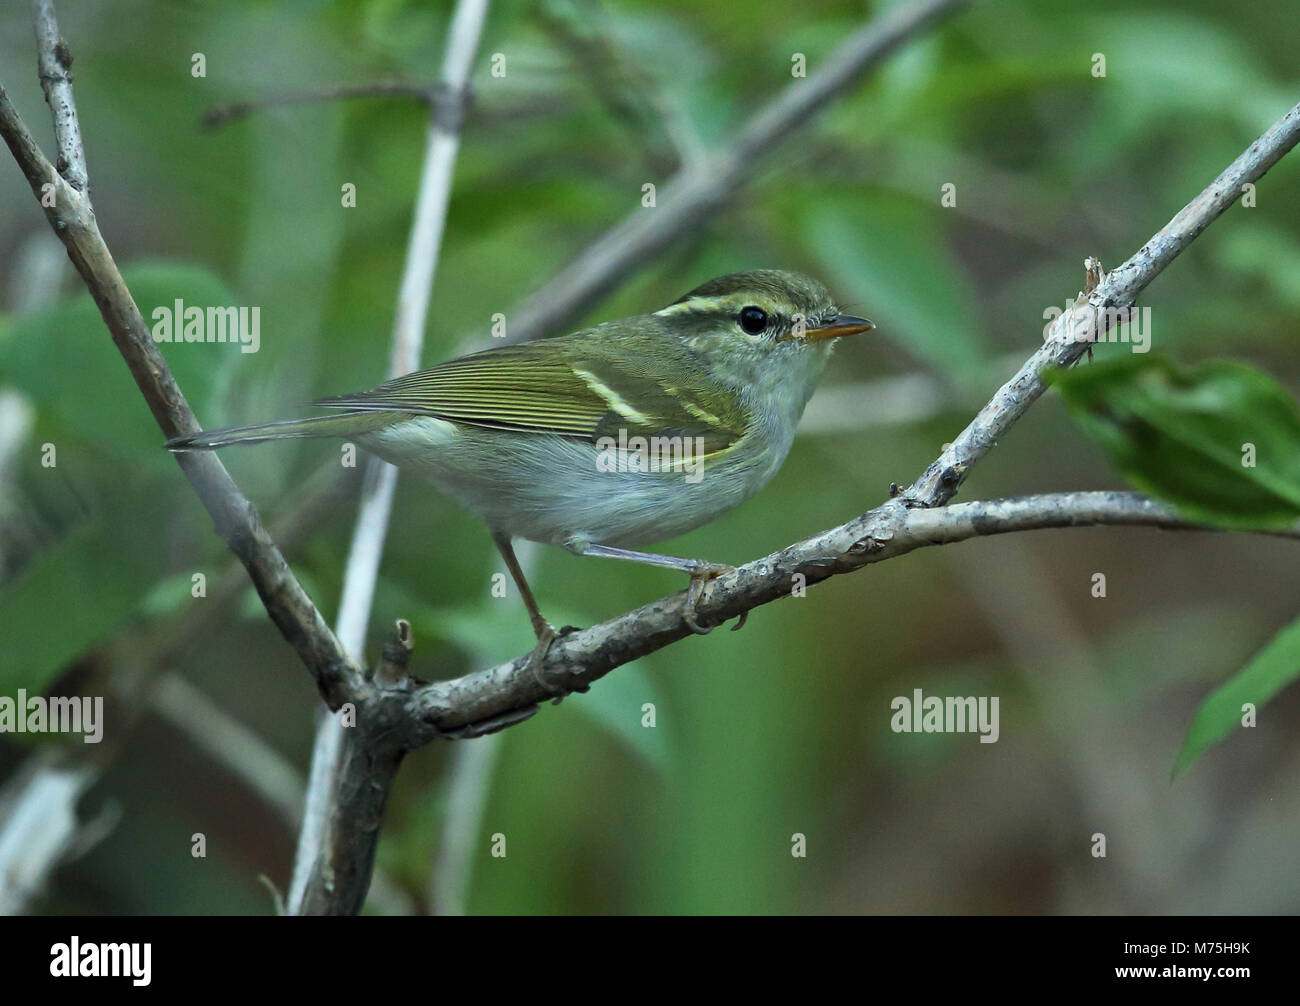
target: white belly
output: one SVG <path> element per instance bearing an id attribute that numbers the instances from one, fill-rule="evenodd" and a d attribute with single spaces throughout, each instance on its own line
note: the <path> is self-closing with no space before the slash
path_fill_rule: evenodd
<path id="1" fill-rule="evenodd" d="M 778 469 L 788 449 L 788 441 L 761 458 L 741 439 L 723 460 L 704 458 L 692 471 L 638 471 L 635 458 L 617 465 L 590 443 L 555 436 L 463 428 L 433 417 L 414 417 L 409 421 L 355 438 L 360 445 L 384 459 L 426 479 L 500 531 L 530 540 L 561 545 L 584 542 L 630 547 L 668 539 L 695 528 L 743 502 L 759 490 Z"/>

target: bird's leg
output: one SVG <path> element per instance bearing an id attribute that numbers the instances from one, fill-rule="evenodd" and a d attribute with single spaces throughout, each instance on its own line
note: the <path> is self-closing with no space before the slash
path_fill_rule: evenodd
<path id="1" fill-rule="evenodd" d="M 501 554 L 526 606 L 537 642 L 529 661 L 533 676 L 552 695 L 560 695 L 563 690 L 555 686 L 544 677 L 542 670 L 547 652 L 559 634 L 541 613 L 519 563 L 509 536 L 492 530 L 492 538 Z"/>
<path id="2" fill-rule="evenodd" d="M 699 560 L 687 559 L 608 546 L 574 541 L 565 545 L 578 554 L 608 557 L 679 570 L 688 574 L 691 578 L 686 601 L 683 607 L 682 616 L 686 624 L 693 632 L 703 635 L 712 631 L 713 626 L 705 627 L 700 625 L 696 616 L 698 606 L 708 582 L 725 573 L 733 571 L 734 567 Z"/>

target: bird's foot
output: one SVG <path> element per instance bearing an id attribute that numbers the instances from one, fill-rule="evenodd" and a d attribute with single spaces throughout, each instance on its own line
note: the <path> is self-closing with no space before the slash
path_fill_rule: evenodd
<path id="1" fill-rule="evenodd" d="M 548 621 L 533 625 L 538 642 L 529 656 L 529 668 L 534 678 L 550 695 L 555 696 L 555 703 L 559 702 L 563 691 L 547 679 L 544 673 L 545 660 L 551 646 L 560 635 Z"/>
<path id="2" fill-rule="evenodd" d="M 553 698 L 553 704 L 558 705 L 570 691 L 551 682 L 544 673 L 544 665 L 550 648 L 556 640 L 578 630 L 575 626 L 566 625 L 557 631 L 548 621 L 533 625 L 538 642 L 529 656 L 529 668 L 534 678 Z M 583 692 L 588 689 L 584 686 L 571 689 L 575 691 Z"/>
<path id="3" fill-rule="evenodd" d="M 689 571 L 691 579 L 686 600 L 683 606 L 682 615 L 683 620 L 691 631 L 700 635 L 708 635 L 716 626 L 702 626 L 698 620 L 697 615 L 698 605 L 702 598 L 708 583 L 726 573 L 734 571 L 732 566 L 701 561 L 695 561 Z"/>

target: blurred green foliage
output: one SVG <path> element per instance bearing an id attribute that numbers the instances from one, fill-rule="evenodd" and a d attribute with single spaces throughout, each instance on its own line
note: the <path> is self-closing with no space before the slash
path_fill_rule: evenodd
<path id="1" fill-rule="evenodd" d="M 1175 775 L 1187 771 L 1207 748 L 1228 736 L 1232 729 L 1239 724 L 1257 719 L 1261 708 L 1280 690 L 1295 681 L 1300 674 L 1300 620 L 1287 626 L 1238 673 L 1208 697 L 1197 712 L 1174 767 Z"/>
<path id="2" fill-rule="evenodd" d="M 1136 487 L 1172 505 L 1190 520 L 1227 529 L 1291 529 L 1300 519 L 1300 412 L 1291 393 L 1254 367 L 1229 361 L 1208 361 L 1186 372 L 1163 356 L 1143 354 L 1126 359 L 1047 375 L 1051 384 L 1061 393 L 1085 433 L 1106 449 L 1119 471 Z M 1210 696 L 1197 712 L 1176 764 L 1176 773 L 1186 770 L 1209 745 L 1228 736 L 1236 725 L 1252 719 L 1279 690 L 1300 676 L 1300 632 L 1294 623 L 1229 682 Z"/>
<path id="3" fill-rule="evenodd" d="M 1135 487 L 1171 503 L 1189 519 L 1225 528 L 1286 529 L 1300 520 L 1300 413 L 1293 394 L 1256 368 L 1230 361 L 1209 361 L 1184 372 L 1163 355 L 1151 354 L 1053 373 L 1051 383 L 1063 396 L 1085 432 L 1104 447 L 1120 471 Z"/>
<path id="4" fill-rule="evenodd" d="M 927 549 L 755 612 L 742 632 L 682 641 L 501 735 L 467 894 L 470 912 L 1287 912 L 1300 908 L 1292 851 L 1300 809 L 1263 795 L 1298 787 L 1300 698 L 1289 692 L 1170 789 L 1167 769 L 1200 700 L 1294 617 L 1300 574 L 1287 541 L 1098 528 Z M 860 383 L 867 415 L 875 380 L 923 370 L 948 390 L 916 419 L 873 414 L 858 433 L 807 433 L 771 487 L 733 514 L 664 547 L 676 554 L 740 563 L 857 514 L 921 471 L 1041 335 L 1046 310 L 1078 292 L 1087 254 L 1117 266 L 1298 98 L 1293 0 L 1230 6 L 1205 0 L 995 0 L 910 45 L 769 156 L 750 187 L 590 311 L 588 322 L 659 308 L 712 274 L 761 266 L 816 274 L 880 330 L 838 352 L 826 384 Z M 210 105 L 314 86 L 436 76 L 448 2 L 114 3 L 62 6 L 99 223 L 144 312 L 170 302 L 259 305 L 262 349 L 172 343 L 161 347 L 202 422 L 214 425 L 291 415 L 305 399 L 369 387 L 382 378 L 427 124 L 422 108 L 396 99 L 276 107 L 210 132 L 198 124 Z M 183 675 L 305 773 L 316 701 L 308 677 L 247 596 L 161 661 L 162 643 L 212 600 L 189 596 L 194 571 L 216 583 L 231 562 L 175 466 L 83 288 L 66 268 L 55 290 L 30 303 L 22 265 L 53 239 L 18 170 L 0 169 L 0 389 L 19 395 L 29 421 L 0 448 L 0 695 L 19 687 L 111 694 L 162 669 Z M 673 159 L 715 146 L 791 79 L 791 54 L 804 52 L 810 72 L 882 3 L 610 3 L 494 2 L 474 82 L 426 340 L 426 363 L 490 341 L 489 327 L 614 222 L 639 211 L 643 183 L 664 187 Z M 270 911 L 259 873 L 287 886 L 294 833 L 245 783 L 162 720 L 116 713 L 121 745 L 87 804 L 121 803 L 123 823 L 86 857 L 58 871 L 40 911 L 187 913 Z M 1157 349 L 1185 365 L 1229 354 L 1296 388 L 1300 163 L 1292 155 L 1262 180 L 1255 208 L 1231 210 L 1146 290 Z M 413 620 L 419 677 L 448 678 L 527 648 L 529 629 L 518 598 L 490 596 L 499 562 L 480 523 L 413 479 L 400 484 L 366 655 L 373 658 L 396 616 Z M 1110 465 L 1049 395 L 970 476 L 965 498 L 1119 485 Z M 423 911 L 447 810 L 445 746 L 408 757 L 392 802 L 379 861 L 400 903 Z M 577 625 L 600 621 L 681 586 L 662 572 L 539 550 L 531 578 L 546 611 Z M 310 474 L 337 457 L 335 444 L 290 442 L 222 455 L 268 521 L 287 511 Z M 889 699 L 919 686 L 927 693 L 1001 696 L 1001 740 L 889 732 Z M 334 617 L 354 511 L 345 502 L 289 554 L 326 618 Z M 42 142 L 49 136 L 23 7 L 0 12 L 0 78 Z M 564 24 L 589 28 L 621 73 L 600 85 Z M 14 773 L 29 749 L 0 737 L 0 779 Z M 1099 864 L 1086 850 L 1099 829 L 1115 851 Z M 208 834 L 209 859 L 190 858 L 191 833 Z M 1107 573 L 1108 598 L 1088 594 L 1094 572 Z M 491 857 L 488 836 L 507 835 L 508 856 Z M 57 468 L 41 467 L 41 444 L 57 445 Z M 207 77 L 191 77 L 192 54 L 206 55 Z M 807 858 L 790 855 L 794 834 L 807 836 Z M 356 184 L 357 207 L 341 206 L 343 184 Z M 492 53 L 505 54 L 506 76 L 489 74 Z M 1098 346 L 1099 365 L 1128 350 Z"/>

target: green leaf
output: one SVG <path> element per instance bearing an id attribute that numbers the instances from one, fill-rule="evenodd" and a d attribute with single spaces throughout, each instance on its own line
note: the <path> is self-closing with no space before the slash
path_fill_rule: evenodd
<path id="1" fill-rule="evenodd" d="M 1086 434 L 1104 448 L 1126 479 L 1137 488 L 1169 502 L 1187 518 L 1223 528 L 1285 528 L 1300 518 L 1300 411 L 1290 393 L 1262 372 L 1244 364 L 1216 360 L 1185 371 L 1159 356 L 1144 355 L 1116 361 L 1082 366 L 1048 375 Z"/>
<path id="2" fill-rule="evenodd" d="M 162 448 L 162 438 L 92 300 L 82 291 L 11 322 L 0 336 L 0 372 L 34 402 L 39 419 L 53 432 L 91 444 L 106 457 L 136 464 L 148 464 L 157 472 L 174 472 L 174 462 Z M 171 264 L 136 264 L 123 274 L 147 323 L 155 306 L 170 306 L 178 298 L 191 305 L 237 304 L 237 299 L 215 275 L 201 267 Z M 242 363 L 237 346 L 164 344 L 160 347 L 189 402 L 202 414 L 221 373 Z"/>
<path id="3" fill-rule="evenodd" d="M 159 481 L 138 483 L 139 495 L 103 492 L 99 512 L 66 533 L 57 543 L 40 551 L 14 579 L 0 588 L 0 621 L 4 626 L 0 659 L 0 695 L 14 695 L 19 686 L 34 694 L 43 690 L 73 659 L 118 631 L 140 610 L 166 561 L 158 541 L 167 518 L 167 499 Z"/>
<path id="4" fill-rule="evenodd" d="M 572 699 L 573 706 L 609 731 L 662 776 L 667 772 L 669 765 L 668 739 L 662 724 L 651 727 L 643 726 L 643 706 L 650 702 L 661 714 L 666 708 L 656 681 L 646 671 L 643 662 L 639 661 L 619 667 L 592 685 L 589 693 Z"/>
<path id="5" fill-rule="evenodd" d="M 1201 704 L 1188 731 L 1173 770 L 1175 778 L 1187 771 L 1205 750 L 1222 740 L 1235 728 L 1239 727 L 1243 704 L 1251 703 L 1257 711 L 1282 689 L 1300 676 L 1300 618 L 1285 628 L 1241 670 L 1215 691 Z"/>
<path id="6" fill-rule="evenodd" d="M 1270 117 L 1281 95 L 1249 45 L 1241 38 L 1223 31 L 1221 25 L 1195 15 L 1141 10 L 1133 13 L 1109 12 L 1086 29 L 1091 44 L 1106 55 L 1108 91 L 1097 100 L 1121 110 L 1127 135 L 1139 135 L 1137 130 L 1159 131 L 1183 117 L 1232 116 L 1244 125 Z M 1094 122 L 1097 126 L 1111 116 L 1097 116 Z M 1214 66 L 1215 73 L 1204 73 L 1205 66 Z M 1082 135 L 1092 139 L 1092 128 Z"/>
<path id="7" fill-rule="evenodd" d="M 151 586 L 139 604 L 140 614 L 152 618 L 163 618 L 175 615 L 189 602 L 193 599 L 193 572 L 178 572 L 171 575 L 163 577 Z"/>

